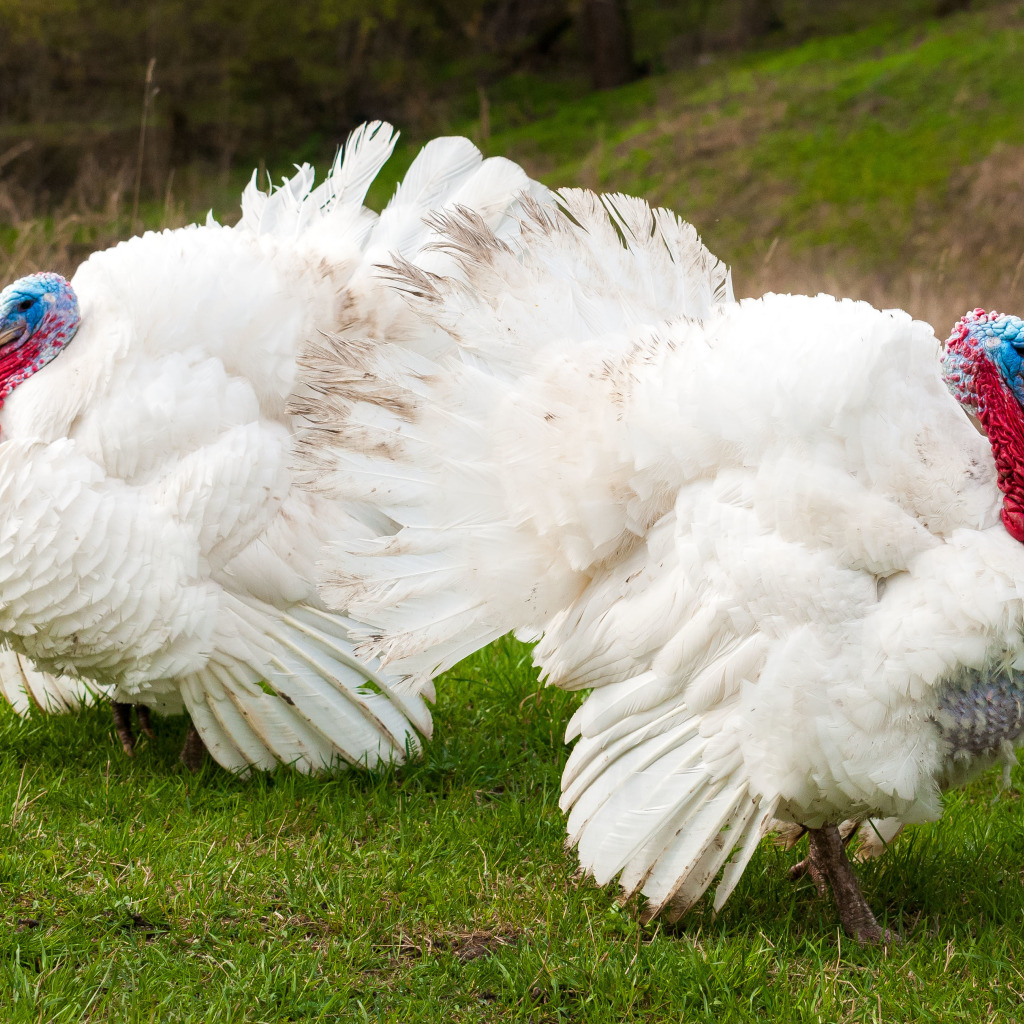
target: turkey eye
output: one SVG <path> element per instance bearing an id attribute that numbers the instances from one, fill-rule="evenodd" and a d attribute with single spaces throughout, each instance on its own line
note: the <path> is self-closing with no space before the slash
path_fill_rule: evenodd
<path id="1" fill-rule="evenodd" d="M 34 303 L 32 299 L 25 299 L 18 303 L 16 309 L 21 312 L 25 312 L 29 310 Z"/>

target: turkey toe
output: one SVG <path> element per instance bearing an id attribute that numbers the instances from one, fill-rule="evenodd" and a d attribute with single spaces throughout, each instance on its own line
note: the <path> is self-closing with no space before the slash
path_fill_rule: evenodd
<path id="1" fill-rule="evenodd" d="M 139 729 L 144 735 L 151 739 L 155 737 L 150 718 L 149 709 L 146 705 L 135 705 L 124 702 L 112 702 L 112 708 L 115 728 L 124 751 L 128 756 L 134 758 L 137 739 L 132 723 L 133 708 Z"/>

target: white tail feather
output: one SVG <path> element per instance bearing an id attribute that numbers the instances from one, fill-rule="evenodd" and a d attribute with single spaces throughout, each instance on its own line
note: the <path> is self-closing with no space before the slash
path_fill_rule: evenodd
<path id="1" fill-rule="evenodd" d="M 76 711 L 81 707 L 108 695 L 103 687 L 67 676 L 55 675 L 37 670 L 25 656 L 3 648 L 0 652 L 0 694 L 19 715 L 26 715 L 33 706 L 49 714 L 59 714 Z"/>
<path id="2" fill-rule="evenodd" d="M 193 674 L 182 691 L 186 706 L 210 752 L 218 762 L 230 769 L 269 768 L 281 761 L 309 773 L 341 763 L 374 765 L 381 761 L 403 760 L 417 746 L 413 727 L 423 735 L 430 735 L 430 716 L 420 697 L 396 693 L 388 679 L 372 664 L 355 659 L 348 638 L 349 622 L 310 607 L 298 606 L 286 615 L 251 602 L 233 601 L 232 608 L 238 640 L 225 651 L 215 655 L 203 671 Z"/>
<path id="3" fill-rule="evenodd" d="M 242 217 L 238 226 L 257 235 L 273 235 L 283 238 L 294 238 L 306 232 L 313 223 L 332 214 L 337 218 L 346 217 L 353 221 L 366 216 L 368 227 L 374 218 L 362 206 L 368 188 L 393 151 L 399 135 L 385 122 L 376 121 L 364 124 L 351 133 L 345 145 L 339 152 L 331 170 L 320 185 L 313 189 L 315 173 L 308 163 L 296 168 L 296 175 L 282 182 L 281 186 L 266 193 L 260 190 L 255 172 L 242 197 Z"/>
<path id="4" fill-rule="evenodd" d="M 531 457 L 574 412 L 559 387 L 565 372 L 594 377 L 593 402 L 603 402 L 614 381 L 601 376 L 607 360 L 627 354 L 644 325 L 668 315 L 704 315 L 710 304 L 732 296 L 727 270 L 704 249 L 692 228 L 665 212 L 656 213 L 640 200 L 569 191 L 558 194 L 569 216 L 524 194 L 520 213 L 499 237 L 479 212 L 461 207 L 429 218 L 436 240 L 429 246 L 448 262 L 444 279 L 402 260 L 388 273 L 426 323 L 432 322 L 454 342 L 428 360 L 422 351 L 392 343 L 335 352 L 342 367 L 315 380 L 332 411 L 309 454 L 323 485 L 352 501 L 371 505 L 404 530 L 353 550 L 334 550 L 323 593 L 332 607 L 347 607 L 368 626 L 359 636 L 359 653 L 384 656 L 403 674 L 424 680 L 510 628 L 536 628 L 573 600 L 586 580 L 578 572 L 619 550 L 635 533 L 620 511 L 623 479 L 589 473 L 590 458 L 601 459 L 604 425 L 581 426 L 579 466 L 550 487 L 545 479 L 527 480 L 537 462 Z M 615 333 L 605 341 L 587 340 L 598 327 Z M 493 416 L 506 408 L 515 421 L 497 424 Z M 494 450 L 505 438 L 520 451 Z M 574 461 L 570 450 L 558 470 Z"/>

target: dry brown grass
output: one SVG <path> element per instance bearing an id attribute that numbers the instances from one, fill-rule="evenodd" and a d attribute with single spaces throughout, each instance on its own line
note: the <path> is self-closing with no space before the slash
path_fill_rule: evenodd
<path id="1" fill-rule="evenodd" d="M 75 186 L 64 201 L 54 207 L 45 193 L 36 193 L 3 176 L 4 155 L 0 153 L 0 279 L 5 283 L 20 276 L 42 270 L 51 270 L 70 276 L 79 264 L 93 252 L 107 248 L 142 230 L 181 226 L 197 218 L 210 205 L 210 188 L 194 188 L 195 174 L 186 175 L 181 196 L 176 195 L 174 176 L 169 176 L 162 201 L 146 203 L 136 223 L 132 223 L 133 195 L 133 172 L 126 163 L 114 174 L 105 173 L 94 159 L 87 157 L 79 170 Z"/>
<path id="2" fill-rule="evenodd" d="M 789 253 L 781 243 L 761 265 L 734 268 L 734 283 L 737 296 L 756 296 L 769 292 L 815 294 L 820 292 L 867 301 L 878 308 L 900 308 L 931 324 L 940 337 L 944 337 L 963 313 L 978 306 L 1012 312 L 1024 307 L 1024 291 L 1020 281 L 982 280 L 960 267 L 949 270 L 949 260 L 940 259 L 931 274 L 924 270 L 866 273 L 847 261 L 815 261 L 806 255 Z"/>
<path id="3" fill-rule="evenodd" d="M 736 295 L 760 295 L 768 291 L 810 293 L 823 292 L 865 300 L 879 308 L 900 308 L 927 322 L 943 337 L 963 313 L 976 307 L 1011 312 L 1024 311 L 1024 147 L 1000 145 L 988 157 L 958 172 L 950 185 L 949 205 L 941 215 L 927 209 L 916 211 L 907 266 L 894 257 L 876 256 L 877 269 L 864 270 L 864 253 L 794 252 L 781 236 L 771 240 L 762 259 L 733 267 Z"/>

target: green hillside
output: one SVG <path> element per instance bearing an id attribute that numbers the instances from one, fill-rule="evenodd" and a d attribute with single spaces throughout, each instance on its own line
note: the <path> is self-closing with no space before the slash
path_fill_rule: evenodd
<path id="1" fill-rule="evenodd" d="M 609 93 L 591 95 L 566 104 L 548 100 L 549 115 L 524 123 L 523 106 L 545 107 L 544 96 L 510 97 L 490 110 L 494 132 L 483 148 L 513 158 L 552 186 L 571 185 L 639 194 L 697 224 L 710 248 L 736 267 L 738 292 L 757 293 L 770 289 L 839 291 L 907 307 L 918 316 L 933 316 L 940 330 L 966 309 L 977 305 L 1009 308 L 1024 301 L 1024 81 L 1014 68 L 1024 54 L 1024 7 L 1013 3 L 900 28 L 883 24 L 848 35 L 819 38 L 789 49 L 718 59 L 703 68 L 651 78 Z"/>

